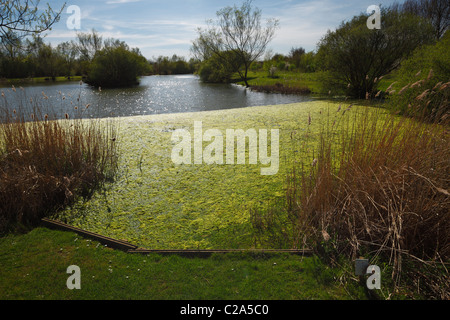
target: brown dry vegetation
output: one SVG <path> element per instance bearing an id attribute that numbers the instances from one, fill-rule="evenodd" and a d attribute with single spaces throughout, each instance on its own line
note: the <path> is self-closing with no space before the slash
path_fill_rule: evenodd
<path id="1" fill-rule="evenodd" d="M 351 105 L 329 114 L 320 134 L 320 141 L 317 153 L 312 156 L 309 170 L 305 165 L 292 171 L 287 180 L 286 202 L 281 206 L 272 207 L 266 212 L 254 212 L 252 217 L 255 228 L 271 232 L 279 232 L 294 247 L 310 247 L 332 264 L 344 256 L 351 261 L 361 256 L 389 265 L 395 290 L 406 282 L 418 294 L 440 299 L 450 299 L 448 264 L 450 256 L 450 192 L 450 151 L 448 123 L 443 122 L 442 113 L 439 118 L 440 123 L 431 123 L 427 120 L 389 115 L 382 111 L 362 110 L 354 111 L 352 118 L 345 118 L 342 114 L 350 110 Z M 285 225 L 287 220 L 291 227 Z"/>
<path id="2" fill-rule="evenodd" d="M 429 265 L 434 264 L 440 265 L 450 257 L 450 219 L 449 215 L 450 201 L 449 195 L 450 149 L 447 126 L 433 125 L 426 124 L 420 121 L 390 117 L 383 119 L 375 114 L 368 114 L 356 120 L 355 128 L 349 132 L 344 131 L 338 142 L 338 149 L 336 153 L 331 140 L 331 136 L 324 132 L 322 138 L 316 165 L 311 172 L 311 177 L 292 175 L 288 192 L 288 210 L 293 212 L 297 219 L 298 235 L 315 243 L 315 247 L 320 248 L 320 243 L 331 241 L 338 252 L 354 259 L 366 252 L 370 252 L 372 256 L 383 256 L 393 267 L 393 276 L 397 282 L 400 278 L 404 258 Z M 449 298 L 448 274 L 443 279 L 436 275 L 435 283 L 423 281 L 433 287 L 434 294 Z"/>
<path id="3" fill-rule="evenodd" d="M 10 103 L 8 95 L 18 95 L 14 86 L 12 92 L 2 93 L 0 108 L 0 231 L 4 232 L 11 228 L 34 225 L 43 217 L 69 204 L 79 196 L 88 197 L 107 178 L 114 174 L 116 159 L 115 128 L 113 124 L 96 120 L 82 120 L 80 116 L 72 120 L 67 113 L 65 119 L 57 120 L 48 113 L 42 114 L 42 104 L 36 99 L 14 99 L 15 110 L 7 107 Z M 84 110 L 77 110 L 78 114 Z M 89 108 L 88 104 L 83 109 Z"/>

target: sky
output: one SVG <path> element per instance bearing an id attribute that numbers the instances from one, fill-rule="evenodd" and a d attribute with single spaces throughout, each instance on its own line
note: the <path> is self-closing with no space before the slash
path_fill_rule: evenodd
<path id="1" fill-rule="evenodd" d="M 216 12 L 224 7 L 242 4 L 242 0 L 229 0 L 225 1 L 211 0 L 167 0 L 163 1 L 145 0 L 42 0 L 40 6 L 48 4 L 55 10 L 60 8 L 66 2 L 66 8 L 63 13 L 60 20 L 46 36 L 44 41 L 55 46 L 63 41 L 76 40 L 76 32 L 89 32 L 94 28 L 104 39 L 112 38 L 124 41 L 132 48 L 138 47 L 148 60 L 160 56 L 171 56 L 175 54 L 189 59 L 192 42 L 198 37 L 197 28 L 206 27 L 206 19 L 217 19 Z M 327 30 L 335 30 L 342 21 L 349 20 L 354 16 L 366 11 L 370 5 L 388 6 L 395 2 L 404 2 L 400 0 L 351 0 L 347 1 L 327 0 L 253 0 L 252 5 L 261 9 L 263 22 L 269 18 L 275 18 L 279 20 L 280 25 L 273 40 L 268 47 L 275 53 L 288 54 L 291 48 L 303 47 L 308 51 L 315 50 L 319 40 L 326 34 Z M 70 29 L 66 21 L 73 22 L 75 11 L 67 12 L 68 8 L 73 5 L 77 6 L 80 10 L 80 29 Z"/>

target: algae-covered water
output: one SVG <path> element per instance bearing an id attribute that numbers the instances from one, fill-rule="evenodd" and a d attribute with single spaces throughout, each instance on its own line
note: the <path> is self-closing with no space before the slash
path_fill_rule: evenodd
<path id="1" fill-rule="evenodd" d="M 264 208 L 274 201 L 284 199 L 286 174 L 303 159 L 307 163 L 311 161 L 324 113 L 335 111 L 339 104 L 331 102 L 305 102 L 291 104 L 189 113 L 165 114 L 118 118 L 114 120 L 118 130 L 117 142 L 120 150 L 119 169 L 115 181 L 108 184 L 88 201 L 81 201 L 59 214 L 59 218 L 77 227 L 118 239 L 123 239 L 148 249 L 214 249 L 258 247 L 250 221 L 250 209 Z M 227 129 L 257 130 L 268 129 L 268 145 L 273 147 L 270 130 L 279 130 L 279 171 L 272 175 L 261 175 L 261 168 L 269 166 L 259 162 L 253 164 L 204 164 L 175 164 L 172 160 L 172 152 L 178 141 L 171 140 L 177 129 L 184 129 L 194 137 L 194 121 L 201 122 L 203 131 L 215 129 L 225 134 Z M 204 148 L 212 142 L 203 142 Z M 249 152 L 247 148 L 247 161 Z"/>

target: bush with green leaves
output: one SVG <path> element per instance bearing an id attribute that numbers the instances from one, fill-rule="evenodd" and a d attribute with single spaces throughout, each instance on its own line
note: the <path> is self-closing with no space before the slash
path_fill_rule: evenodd
<path id="1" fill-rule="evenodd" d="M 208 83 L 226 83 L 230 82 L 233 74 L 240 68 L 241 64 L 237 56 L 234 52 L 230 51 L 228 52 L 221 52 L 220 55 L 215 54 L 211 57 L 202 63 L 199 69 L 198 73 L 202 81 Z"/>
<path id="2" fill-rule="evenodd" d="M 97 53 L 92 63 L 88 77 L 87 83 L 96 87 L 123 87 L 132 86 L 138 84 L 138 77 L 146 72 L 148 65 L 145 58 L 136 50 L 129 50 L 127 46 L 122 45 L 117 47 L 107 47 Z"/>
<path id="3" fill-rule="evenodd" d="M 354 17 L 349 21 L 344 22 L 334 31 L 329 31 L 318 44 L 317 60 L 321 69 L 328 72 L 335 83 L 335 88 L 354 98 L 363 98 L 376 92 L 378 79 L 388 74 L 397 68 L 402 60 L 415 50 L 419 46 L 430 42 L 433 34 L 433 29 L 428 21 L 419 17 L 390 10 L 382 10 L 382 24 L 380 30 L 372 30 L 367 27 L 368 16 L 364 13 Z"/>

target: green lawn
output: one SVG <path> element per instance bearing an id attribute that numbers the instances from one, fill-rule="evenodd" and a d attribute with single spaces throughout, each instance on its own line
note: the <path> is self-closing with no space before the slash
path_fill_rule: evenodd
<path id="1" fill-rule="evenodd" d="M 279 83 L 289 87 L 308 88 L 311 92 L 312 95 L 319 96 L 327 95 L 328 89 L 324 87 L 323 80 L 326 76 L 326 74 L 322 72 L 304 73 L 293 71 L 278 71 L 275 76 L 270 78 L 267 71 L 249 71 L 248 76 L 248 82 L 250 86 L 270 86 Z M 377 89 L 384 91 L 392 84 L 393 84 L 392 88 L 397 90 L 400 89 L 397 80 L 396 72 L 386 75 L 379 81 Z M 233 79 L 237 84 L 244 85 L 244 82 L 236 75 L 234 79 Z"/>
<path id="2" fill-rule="evenodd" d="M 48 83 L 55 82 L 74 81 L 78 81 L 82 80 L 82 76 L 72 76 L 70 80 L 68 80 L 66 76 L 62 76 L 58 77 L 54 77 L 56 78 L 53 80 L 49 77 L 45 77 L 23 78 L 16 78 L 4 79 L 0 79 L 0 84 L 12 85 L 16 84 L 17 85 L 21 84 L 34 83 Z"/>
<path id="3" fill-rule="evenodd" d="M 0 300 L 82 300 L 86 299 L 103 300 L 131 299 L 160 300 L 244 300 L 365 299 L 364 291 L 353 280 L 345 287 L 336 279 L 349 277 L 344 272 L 326 267 L 317 258 L 283 254 L 217 254 L 207 258 L 184 257 L 173 255 L 168 256 L 153 254 L 148 255 L 132 254 L 114 250 L 70 232 L 55 231 L 44 228 L 38 228 L 24 235 L 12 235 L 0 239 Z M 66 269 L 71 265 L 80 266 L 81 276 L 81 290 L 68 290 L 66 283 L 69 276 Z"/>
<path id="4" fill-rule="evenodd" d="M 248 82 L 250 86 L 255 86 L 274 85 L 280 83 L 285 86 L 305 88 L 306 86 L 314 94 L 318 94 L 323 92 L 322 85 L 320 80 L 321 74 L 320 72 L 312 73 L 304 73 L 289 71 L 280 71 L 275 74 L 275 77 L 269 77 L 267 71 L 249 71 L 248 76 Z M 243 85 L 245 83 L 238 78 L 234 80 L 239 84 Z"/>

